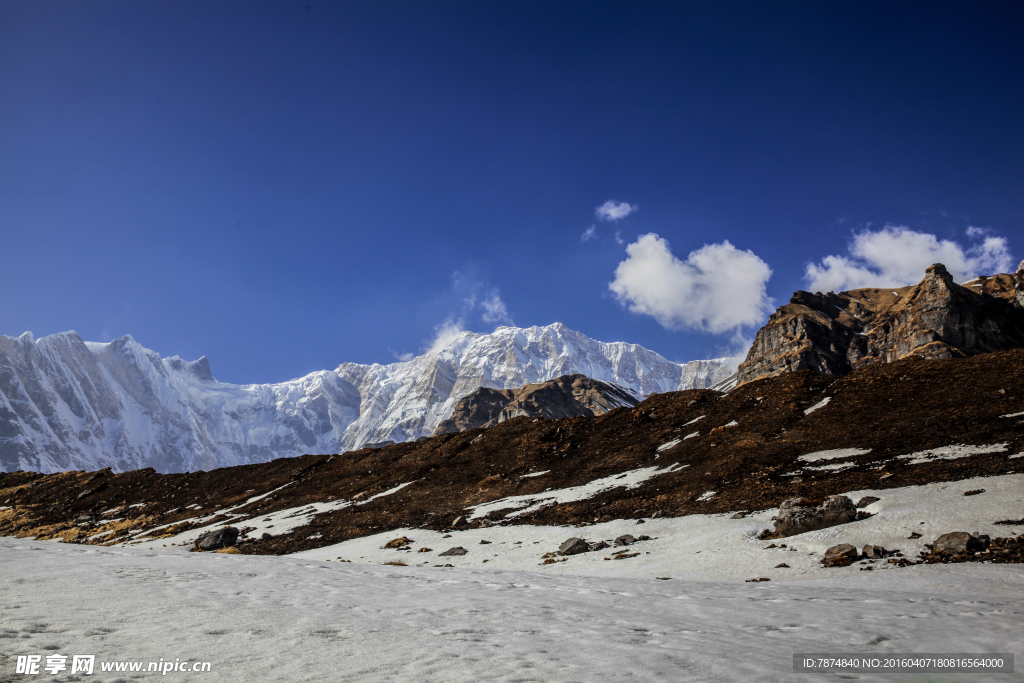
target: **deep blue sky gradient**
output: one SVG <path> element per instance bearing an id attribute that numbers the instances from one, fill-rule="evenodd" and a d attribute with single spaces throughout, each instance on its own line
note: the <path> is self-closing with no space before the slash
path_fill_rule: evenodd
<path id="1" fill-rule="evenodd" d="M 466 291 L 497 288 L 517 326 L 562 322 L 599 340 L 637 342 L 677 361 L 718 355 L 729 343 L 728 335 L 669 331 L 619 305 L 606 289 L 625 251 L 612 237 L 617 228 L 627 242 L 649 231 L 668 239 L 676 256 L 724 239 L 754 252 L 774 269 L 768 292 L 780 304 L 802 286 L 805 263 L 844 251 L 854 229 L 893 223 L 957 240 L 971 224 L 1004 236 L 1019 259 L 1024 245 L 1024 3 L 426 2 L 129 2 L 6 0 L 0 14 L 0 334 L 77 332 L 99 342 L 127 334 L 164 355 L 208 356 L 217 379 L 239 383 L 281 381 L 346 362 L 392 362 L 395 353 L 420 352 L 446 317 L 459 317 Z M 635 204 L 640 210 L 615 225 L 595 221 L 594 208 L 610 198 Z M 466 326 L 490 331 L 477 310 L 464 314 Z M 580 234 L 596 223 L 598 237 L 583 244 Z"/>

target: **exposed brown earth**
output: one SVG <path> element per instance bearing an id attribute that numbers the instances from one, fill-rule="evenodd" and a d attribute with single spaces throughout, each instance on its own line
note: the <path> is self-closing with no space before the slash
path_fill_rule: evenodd
<path id="1" fill-rule="evenodd" d="M 796 292 L 789 303 L 779 308 L 760 331 L 738 373 L 738 383 L 805 369 L 828 375 L 843 375 L 859 367 L 890 362 L 913 356 L 929 359 L 954 358 L 1024 347 L 1024 267 L 1013 274 L 977 278 L 960 287 L 941 263 L 928 268 L 924 279 L 917 285 L 895 289 L 866 288 L 837 293 Z"/>
<path id="2" fill-rule="evenodd" d="M 512 389 L 481 388 L 460 400 L 455 406 L 451 416 L 439 424 L 433 436 L 479 428 L 488 428 L 512 418 L 521 416 L 548 419 L 557 419 L 569 417 L 601 415 L 618 407 L 635 407 L 640 399 L 619 386 L 593 379 L 581 374 L 563 376 L 547 382 L 526 385 Z"/>
<path id="3" fill-rule="evenodd" d="M 868 365 L 841 377 L 796 372 L 750 382 L 727 394 L 698 389 L 651 396 L 635 408 L 619 408 L 599 416 L 547 420 L 518 416 L 491 427 L 333 456 L 307 456 L 203 472 L 161 475 L 152 471 L 40 474 L 16 472 L 0 476 L 0 534 L 81 542 L 88 535 L 103 532 L 90 543 L 112 542 L 132 531 L 177 523 L 157 534 L 164 537 L 188 527 L 215 527 L 225 519 L 209 514 L 290 484 L 242 509 L 253 517 L 322 501 L 363 499 L 412 481 L 405 489 L 369 502 L 317 515 L 310 524 L 273 538 L 248 540 L 238 546 L 244 554 L 283 554 L 398 528 L 449 529 L 471 506 L 505 497 L 575 486 L 642 467 L 686 465 L 631 490 L 615 489 L 578 502 L 551 506 L 508 520 L 499 511 L 473 523 L 577 524 L 616 518 L 768 509 L 798 495 L 812 500 L 856 489 L 879 489 L 1002 474 L 1024 469 L 1024 458 L 1009 457 L 1024 451 L 1024 418 L 1000 416 L 1024 412 L 1024 349 L 957 359 L 924 360 L 914 357 L 888 364 Z M 913 464 L 899 456 L 954 444 L 1005 445 L 997 452 Z M 813 470 L 799 455 L 837 448 L 871 449 L 846 460 L 854 466 L 840 471 Z M 103 517 L 120 520 L 96 526 Z"/>

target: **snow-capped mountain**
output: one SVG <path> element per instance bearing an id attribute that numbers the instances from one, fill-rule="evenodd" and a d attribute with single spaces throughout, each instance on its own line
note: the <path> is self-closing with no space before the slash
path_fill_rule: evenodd
<path id="1" fill-rule="evenodd" d="M 109 467 L 119 471 L 150 467 L 162 472 L 188 471 L 258 462 L 308 453 L 339 453 L 382 441 L 404 441 L 430 435 L 460 399 L 481 387 L 506 389 L 577 373 L 624 387 L 640 395 L 711 386 L 735 370 L 718 359 L 677 364 L 635 344 L 598 342 L 559 323 L 531 328 L 498 327 L 493 334 L 460 333 L 441 348 L 407 361 L 385 365 L 344 363 L 332 371 L 321 371 L 280 384 L 234 385 L 214 380 L 206 357 L 189 363 L 177 357 L 163 358 L 126 336 L 109 343 L 84 342 L 75 331 L 34 339 L 30 332 L 18 337 L 0 336 L 0 469 L 48 472 Z"/>

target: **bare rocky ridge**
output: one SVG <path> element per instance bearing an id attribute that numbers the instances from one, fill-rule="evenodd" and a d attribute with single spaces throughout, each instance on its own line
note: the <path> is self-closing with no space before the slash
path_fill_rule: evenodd
<path id="1" fill-rule="evenodd" d="M 956 284 L 942 263 L 931 266 L 919 284 L 894 290 L 869 288 L 836 293 L 796 292 L 789 303 L 776 310 L 756 336 L 753 346 L 738 371 L 738 384 L 762 377 L 807 369 L 825 375 L 841 375 L 868 365 L 891 362 L 913 356 L 932 359 L 954 358 L 1024 347 L 1024 262 L 1016 273 L 977 278 L 961 286 Z"/>
<path id="2" fill-rule="evenodd" d="M 655 394 L 633 408 L 616 408 L 602 415 L 548 420 L 518 416 L 486 429 L 476 429 L 335 456 L 312 455 L 202 472 L 159 474 L 150 469 L 127 472 L 0 473 L 0 534 L 102 544 L 150 533 L 162 537 L 190 529 L 213 530 L 228 523 L 244 532 L 246 523 L 276 512 L 309 509 L 307 522 L 283 532 L 271 529 L 266 538 L 248 538 L 237 546 L 243 553 L 282 554 L 391 530 L 501 524 L 579 524 L 619 518 L 771 509 L 796 496 L 814 501 L 842 492 L 955 481 L 1022 470 L 1024 462 L 1024 349 L 964 358 L 928 360 L 917 357 L 859 367 L 841 378 L 804 371 L 751 381 L 726 394 L 704 389 Z M 511 503 L 492 504 L 486 515 L 473 516 L 473 507 L 518 496 L 541 502 L 554 491 L 600 480 L 611 484 L 582 499 L 541 505 L 519 514 Z M 614 484 L 645 468 L 654 475 L 632 488 Z M 1007 510 L 992 520 L 1019 516 L 1019 510 Z M 236 517 L 212 513 L 236 507 Z"/>
<path id="3" fill-rule="evenodd" d="M 441 423 L 434 432 L 434 436 L 471 429 L 491 427 L 512 418 L 521 416 L 546 419 L 558 419 L 567 417 L 600 415 L 619 407 L 634 407 L 642 400 L 632 392 L 616 385 L 576 374 L 563 376 L 548 382 L 527 385 L 512 389 L 498 389 L 482 388 L 462 399 L 455 406 L 452 415 Z"/>

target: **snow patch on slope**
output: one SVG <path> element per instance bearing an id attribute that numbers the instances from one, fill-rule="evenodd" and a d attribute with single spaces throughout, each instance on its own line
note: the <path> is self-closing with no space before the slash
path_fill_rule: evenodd
<path id="1" fill-rule="evenodd" d="M 662 469 L 655 466 L 628 471 L 593 481 L 587 484 L 533 494 L 508 497 L 468 508 L 471 512 L 468 519 L 478 519 L 496 510 L 518 510 L 505 516 L 514 517 L 532 512 L 546 506 L 588 499 L 604 492 L 619 488 L 629 490 L 637 487 L 654 477 L 680 470 L 689 466 L 674 464 Z"/>

